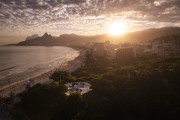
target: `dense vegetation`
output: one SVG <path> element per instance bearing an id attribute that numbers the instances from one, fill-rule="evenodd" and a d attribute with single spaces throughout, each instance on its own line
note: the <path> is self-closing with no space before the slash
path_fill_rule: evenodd
<path id="1" fill-rule="evenodd" d="M 87 54 L 86 66 L 83 67 L 70 74 L 62 71 L 58 71 L 51 76 L 57 82 L 46 85 L 37 85 L 32 88 L 21 95 L 22 101 L 18 104 L 22 109 L 27 116 L 33 120 L 103 120 L 112 120 L 116 119 L 121 120 L 175 120 L 180 119 L 180 59 L 179 57 L 165 58 L 143 58 L 136 60 L 134 60 L 128 63 L 118 64 L 112 63 L 104 59 L 98 58 L 100 59 L 95 61 L 91 59 L 91 56 Z M 79 94 L 73 94 L 70 96 L 65 96 L 64 93 L 66 89 L 63 84 L 69 81 L 88 81 L 92 86 L 92 91 L 82 96 Z M 58 81 L 58 76 L 66 81 Z"/>
<path id="2" fill-rule="evenodd" d="M 66 88 L 64 85 L 60 85 L 56 83 L 52 83 L 48 85 L 37 85 L 30 90 L 23 94 L 22 97 L 21 105 L 24 112 L 33 120 L 69 120 L 75 116 L 78 112 L 83 102 L 83 99 L 81 95 L 77 93 L 78 94 L 71 94 L 71 95 L 67 97 L 64 93 L 66 92 Z"/>
<path id="3" fill-rule="evenodd" d="M 120 65 L 122 66 L 114 65 L 109 65 L 105 62 L 99 61 L 94 62 L 95 65 L 88 69 L 86 68 L 81 68 L 84 70 L 75 71 L 78 72 L 74 75 L 80 76 L 79 74 L 85 75 L 84 78 L 91 81 L 93 91 L 89 93 L 85 96 L 86 103 L 84 110 L 81 115 L 79 119 L 93 120 L 97 119 L 110 120 L 118 118 L 124 120 L 133 120 L 138 119 L 147 120 L 176 119 L 180 118 L 180 103 L 179 105 L 180 97 L 180 57 L 175 57 L 173 58 L 152 58 L 140 59 L 132 62 L 128 65 Z M 104 72 L 96 74 L 98 68 L 103 68 Z M 89 75 L 87 77 L 85 74 L 85 72 Z"/>

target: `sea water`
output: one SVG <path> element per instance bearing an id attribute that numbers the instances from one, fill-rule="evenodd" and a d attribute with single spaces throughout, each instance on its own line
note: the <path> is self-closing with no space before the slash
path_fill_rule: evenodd
<path id="1" fill-rule="evenodd" d="M 36 76 L 46 72 L 60 66 L 61 65 L 76 58 L 79 54 L 79 52 L 71 48 L 65 47 L 49 47 L 29 46 L 6 46 L 4 47 L 0 47 L 0 87 L 1 87 L 8 84 L 8 80 L 12 83 L 21 80 Z"/>

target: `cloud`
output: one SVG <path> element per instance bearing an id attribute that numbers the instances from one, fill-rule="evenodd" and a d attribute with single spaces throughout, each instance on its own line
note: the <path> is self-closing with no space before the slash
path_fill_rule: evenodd
<path id="1" fill-rule="evenodd" d="M 165 26 L 165 22 L 168 25 L 172 23 L 178 23 L 180 19 L 180 0 L 0 0 L 0 30 L 1 28 L 0 34 L 4 34 L 10 32 L 18 33 L 27 31 L 27 33 L 31 32 L 35 30 L 43 31 L 45 29 L 44 25 L 50 31 L 56 31 L 60 32 L 69 30 L 77 32 L 81 32 L 85 30 L 94 31 L 103 27 L 105 27 L 113 21 L 121 21 L 130 22 L 134 21 L 135 22 L 139 21 L 141 25 L 143 21 L 149 22 L 148 25 L 150 24 L 154 25 L 154 23 L 163 23 Z M 129 25 L 131 23 L 126 23 Z M 140 26 L 136 24 L 138 27 Z M 12 30 L 16 30 L 15 32 Z"/>

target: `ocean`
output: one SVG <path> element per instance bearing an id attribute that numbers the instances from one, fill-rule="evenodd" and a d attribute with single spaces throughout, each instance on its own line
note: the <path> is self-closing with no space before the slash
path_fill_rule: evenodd
<path id="1" fill-rule="evenodd" d="M 1 87 L 8 84 L 8 80 L 12 83 L 21 80 L 37 76 L 38 75 L 42 74 L 58 67 L 64 63 L 65 63 L 74 59 L 79 55 L 79 51 L 66 47 L 48 47 L 30 46 L 7 46 L 3 47 L 0 47 L 0 87 Z"/>

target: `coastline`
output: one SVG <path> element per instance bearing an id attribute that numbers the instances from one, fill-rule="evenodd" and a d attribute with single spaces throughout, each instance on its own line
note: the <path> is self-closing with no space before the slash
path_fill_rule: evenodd
<path id="1" fill-rule="evenodd" d="M 58 71 L 56 70 L 61 70 L 71 72 L 75 71 L 77 69 L 83 65 L 84 63 L 85 49 L 79 49 L 71 47 L 72 48 L 80 52 L 79 53 L 79 54 L 74 60 L 68 61 L 55 68 L 54 68 L 49 71 L 39 75 L 29 78 L 22 80 L 20 80 L 14 83 L 13 82 L 9 88 L 9 85 L 3 86 L 5 87 L 0 88 L 0 96 L 5 97 L 9 96 L 10 92 L 10 88 L 12 91 L 15 95 L 22 92 L 26 89 L 27 81 L 29 80 L 33 80 L 35 84 L 39 83 L 43 84 L 47 84 L 52 82 L 54 80 L 49 79 L 49 76 L 53 74 L 53 72 Z"/>

